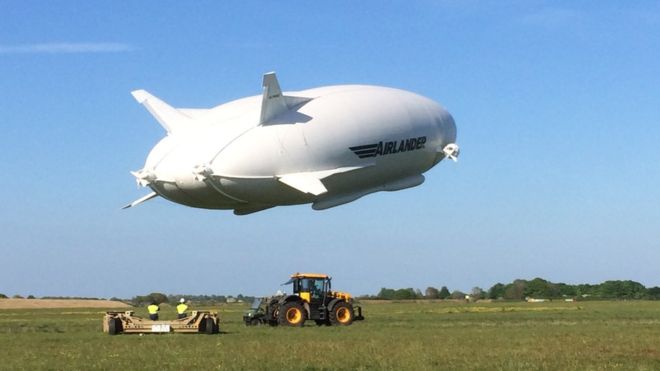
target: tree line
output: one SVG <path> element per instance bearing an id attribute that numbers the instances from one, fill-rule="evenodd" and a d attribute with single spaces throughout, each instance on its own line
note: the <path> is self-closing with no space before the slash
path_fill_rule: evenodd
<path id="1" fill-rule="evenodd" d="M 190 301 L 200 305 L 212 305 L 224 303 L 241 302 L 246 302 L 253 303 L 255 296 L 247 296 L 240 294 L 235 296 L 231 295 L 214 295 L 168 294 L 155 292 L 144 295 L 139 295 L 129 299 L 123 299 L 115 297 L 108 298 L 111 301 L 119 301 L 136 306 L 141 306 L 150 304 L 153 302 L 159 304 L 170 303 L 177 304 L 181 298 L 185 298 L 187 302 Z M 88 297 L 64 296 L 44 296 L 39 299 L 83 300 L 106 300 L 102 298 Z M 10 297 L 16 299 L 37 299 L 32 295 L 25 297 L 17 294 Z M 0 293 L 0 299 L 9 299 L 7 295 Z"/>
<path id="2" fill-rule="evenodd" d="M 161 293 L 151 293 L 147 295 L 136 296 L 129 300 L 124 300 L 124 301 L 136 306 L 141 306 L 151 304 L 152 302 L 157 304 L 170 303 L 177 304 L 182 297 L 187 301 L 193 302 L 200 305 L 212 305 L 224 303 L 241 302 L 251 302 L 256 298 L 252 296 L 246 296 L 239 294 L 235 296 L 229 295 L 210 295 L 172 294 L 168 295 Z"/>
<path id="3" fill-rule="evenodd" d="M 517 279 L 510 283 L 496 283 L 486 291 L 476 286 L 468 293 L 457 290 L 451 291 L 444 285 L 440 289 L 428 286 L 424 292 L 414 288 L 403 288 L 399 289 L 383 288 L 375 295 L 360 296 L 361 299 L 396 300 L 431 299 L 464 299 L 468 297 L 472 300 L 486 299 L 501 300 L 523 300 L 527 298 L 548 299 L 572 298 L 582 300 L 616 299 L 625 300 L 660 300 L 660 287 L 656 286 L 647 288 L 640 283 L 630 280 L 611 280 L 596 284 L 576 284 L 554 283 L 541 278 L 535 278 L 531 280 Z M 211 305 L 236 302 L 252 302 L 256 297 L 239 294 L 235 296 L 229 295 L 193 295 L 187 294 L 169 295 L 157 292 L 144 295 L 136 296 L 130 299 L 121 299 L 114 297 L 108 300 L 121 301 L 137 306 L 147 305 L 153 302 L 158 304 L 169 303 L 177 303 L 182 297 L 197 304 L 204 305 Z M 76 299 L 99 300 L 99 298 L 67 297 L 47 296 L 42 299 Z M 9 297 L 0 293 L 0 299 Z M 14 295 L 13 298 L 24 298 L 19 295 Z M 34 295 L 29 295 L 27 299 L 34 299 Z"/>
<path id="4" fill-rule="evenodd" d="M 611 280 L 598 284 L 578 284 L 574 285 L 562 283 L 554 283 L 541 278 L 535 278 L 531 280 L 517 279 L 510 283 L 497 283 L 486 291 L 478 287 L 474 287 L 470 292 L 466 293 L 459 290 L 450 291 L 445 285 L 440 288 L 429 287 L 422 293 L 419 289 L 407 288 L 397 289 L 383 288 L 374 296 L 365 296 L 361 298 L 391 300 L 432 299 L 463 299 L 468 298 L 474 300 L 484 299 L 503 300 L 523 300 L 528 298 L 543 299 L 555 299 L 570 298 L 582 300 L 599 299 L 644 300 L 660 300 L 660 287 L 656 286 L 648 288 L 638 282 L 627 280 Z"/>

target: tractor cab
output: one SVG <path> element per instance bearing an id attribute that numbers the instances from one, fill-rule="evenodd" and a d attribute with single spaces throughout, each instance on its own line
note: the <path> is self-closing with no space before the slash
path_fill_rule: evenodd
<path id="1" fill-rule="evenodd" d="M 297 295 L 304 301 L 308 303 L 321 304 L 326 304 L 327 299 L 331 290 L 331 277 L 324 274 L 297 273 L 292 275 L 290 280 L 285 284 L 293 284 L 293 294 Z"/>

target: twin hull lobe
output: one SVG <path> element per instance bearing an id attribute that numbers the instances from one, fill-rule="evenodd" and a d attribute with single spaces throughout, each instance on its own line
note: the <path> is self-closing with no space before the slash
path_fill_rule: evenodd
<path id="1" fill-rule="evenodd" d="M 372 192 L 391 189 L 385 185 L 398 182 L 414 186 L 421 183 L 420 176 L 444 157 L 441 150 L 445 145 L 455 141 L 456 131 L 453 120 L 447 112 L 434 102 L 414 94 L 394 89 L 373 87 L 352 88 L 343 93 L 334 89 L 332 94 L 320 95 L 296 110 L 294 116 L 305 122 L 284 122 L 267 125 L 256 125 L 248 113 L 237 115 L 236 119 L 218 123 L 180 137 L 171 135 L 156 146 L 150 155 L 147 164 L 159 178 L 149 185 L 158 194 L 171 201 L 193 207 L 215 209 L 246 209 L 308 203 L 333 206 L 337 200 L 351 200 Z M 328 192 L 315 195 L 294 188 L 278 180 L 282 175 L 319 172 L 340 168 L 356 168 L 351 171 L 339 173 L 321 180 Z M 233 137 L 224 136 L 228 127 L 245 127 L 243 131 Z M 206 176 L 193 172 L 202 165 L 208 170 Z M 254 105 L 246 110 L 258 110 L 259 97 L 254 97 Z M 246 125 L 246 118 L 253 121 Z M 223 106 L 214 109 L 221 111 Z"/>

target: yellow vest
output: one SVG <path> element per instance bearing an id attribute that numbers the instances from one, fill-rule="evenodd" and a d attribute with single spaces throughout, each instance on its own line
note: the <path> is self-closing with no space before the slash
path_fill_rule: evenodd
<path id="1" fill-rule="evenodd" d="M 156 313 L 160 310 L 159 309 L 158 305 L 152 304 L 147 307 L 149 315 L 150 314 L 158 314 Z"/>
<path id="2" fill-rule="evenodd" d="M 186 304 L 182 303 L 180 304 L 178 304 L 176 308 L 179 315 L 185 313 L 188 308 L 188 306 Z"/>

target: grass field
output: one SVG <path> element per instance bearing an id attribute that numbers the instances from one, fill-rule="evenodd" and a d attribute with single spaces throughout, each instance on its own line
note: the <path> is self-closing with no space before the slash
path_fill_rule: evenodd
<path id="1" fill-rule="evenodd" d="M 205 309 L 219 310 L 222 334 L 214 335 L 197 335 L 175 334 L 110 336 L 101 332 L 102 311 L 98 309 L 0 309 L 0 369 L 262 369 L 266 370 L 299 369 L 312 370 L 327 369 L 569 369 L 585 370 L 618 369 L 660 370 L 660 302 L 631 301 L 627 302 L 479 303 L 367 303 L 363 305 L 366 320 L 347 327 L 318 327 L 310 322 L 303 328 L 244 327 L 241 318 L 246 306 L 237 304 Z M 161 319 L 174 319 L 174 309 L 166 306 L 161 308 Z M 137 315 L 145 315 L 144 310 L 138 307 Z"/>

